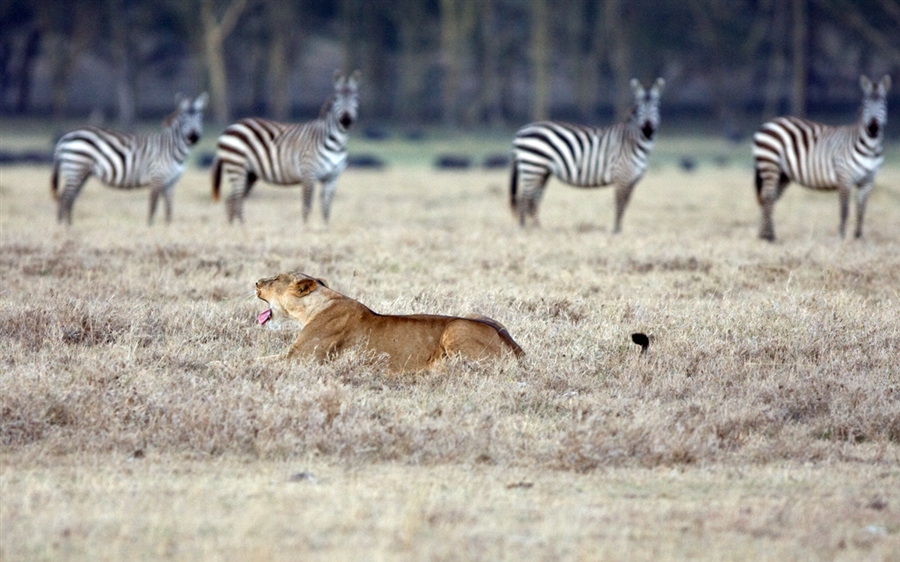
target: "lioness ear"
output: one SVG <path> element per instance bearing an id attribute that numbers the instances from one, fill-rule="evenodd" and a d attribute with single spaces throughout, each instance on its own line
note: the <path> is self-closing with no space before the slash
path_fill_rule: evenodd
<path id="1" fill-rule="evenodd" d="M 328 288 L 328 286 L 324 279 L 318 278 L 315 280 L 324 287 Z"/>
<path id="2" fill-rule="evenodd" d="M 293 291 L 297 297 L 302 297 L 314 291 L 317 285 L 316 281 L 313 279 L 300 279 L 292 282 L 292 287 Z"/>

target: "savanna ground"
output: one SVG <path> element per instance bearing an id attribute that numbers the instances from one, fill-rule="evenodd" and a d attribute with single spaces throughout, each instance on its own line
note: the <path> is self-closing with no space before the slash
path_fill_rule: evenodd
<path id="1" fill-rule="evenodd" d="M 648 174 L 636 190 L 620 236 L 612 236 L 612 190 L 579 191 L 552 182 L 541 208 L 542 229 L 522 232 L 508 213 L 506 171 L 436 171 L 429 166 L 437 151 L 504 152 L 503 137 L 351 143 L 351 150 L 380 152 L 391 164 L 385 171 L 348 170 L 340 179 L 331 225 L 324 228 L 317 204 L 309 227 L 299 221 L 300 192 L 261 185 L 245 205 L 246 225 L 227 226 L 222 205 L 210 202 L 208 172 L 191 167 L 177 188 L 173 224 L 146 227 L 147 194 L 108 190 L 92 179 L 75 205 L 73 228 L 58 227 L 49 193 L 49 167 L 0 167 L 0 469 L 0 560 L 458 560 L 900 560 L 900 157 L 893 146 L 871 199 L 863 241 L 837 238 L 837 197 L 791 186 L 776 208 L 776 244 L 759 242 L 748 145 L 662 134 Z M 256 279 L 294 268 L 325 279 L 336 289 L 382 312 L 485 313 L 503 322 L 528 354 L 523 364 L 480 365 L 454 361 L 434 373 L 392 378 L 360 356 L 346 356 L 329 365 L 261 364 L 254 358 L 286 350 L 296 333 L 262 330 L 254 319 L 264 306 L 252 292 Z M 4 147 L 48 142 L 28 131 L 2 135 Z M 654 338 L 645 356 L 629 339 L 638 330 Z M 696 155 L 700 166 L 689 174 L 676 165 L 682 154 Z"/>

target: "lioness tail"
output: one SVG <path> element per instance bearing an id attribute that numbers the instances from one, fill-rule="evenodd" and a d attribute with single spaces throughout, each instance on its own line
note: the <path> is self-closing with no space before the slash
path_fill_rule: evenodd
<path id="1" fill-rule="evenodd" d="M 515 342 L 505 326 L 493 319 L 479 314 L 469 314 L 467 318 L 487 324 L 496 329 L 501 338 L 508 344 L 517 358 L 522 358 L 525 354 L 524 350 Z"/>

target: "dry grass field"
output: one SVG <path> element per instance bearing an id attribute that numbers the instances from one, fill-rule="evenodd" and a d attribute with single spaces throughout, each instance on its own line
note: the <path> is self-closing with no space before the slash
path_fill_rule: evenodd
<path id="1" fill-rule="evenodd" d="M 300 192 L 261 185 L 246 202 L 244 226 L 227 226 L 223 207 L 210 202 L 208 173 L 192 167 L 177 187 L 173 224 L 146 227 L 147 192 L 123 193 L 90 182 L 75 204 L 73 228 L 59 227 L 49 192 L 49 167 L 0 167 L 0 560 L 806 560 L 900 560 L 900 159 L 894 149 L 871 197 L 864 240 L 839 240 L 837 197 L 791 186 L 775 211 L 777 243 L 760 242 L 748 147 L 662 136 L 651 169 L 636 190 L 620 235 L 612 236 L 612 190 L 579 191 L 552 182 L 541 208 L 542 229 L 521 231 L 508 211 L 506 171 L 434 171 L 429 164 L 440 143 L 392 146 L 393 164 L 383 171 L 348 170 L 340 179 L 331 225 L 324 228 L 317 204 L 309 227 L 300 222 Z M 353 353 L 327 365 L 259 363 L 255 358 L 285 350 L 296 333 L 260 329 L 254 318 L 265 307 L 252 292 L 256 279 L 293 268 L 326 279 L 332 287 L 382 312 L 481 313 L 501 321 L 528 354 L 523 364 L 481 365 L 455 361 L 430 374 L 393 377 Z M 707 154 L 691 174 L 676 166 L 679 154 Z M 629 338 L 637 330 L 653 337 L 644 356 Z M 712 161 L 720 149 L 731 158 L 728 166 Z M 461 150 L 479 150 L 492 144 L 483 139 Z"/>

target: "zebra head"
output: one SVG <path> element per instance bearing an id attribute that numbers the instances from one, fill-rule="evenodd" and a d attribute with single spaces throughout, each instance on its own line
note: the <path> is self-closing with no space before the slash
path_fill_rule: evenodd
<path id="1" fill-rule="evenodd" d="M 665 83 L 664 78 L 658 78 L 649 90 L 645 90 L 641 83 L 636 79 L 631 80 L 630 85 L 635 97 L 635 104 L 632 113 L 632 121 L 641 132 L 644 138 L 648 140 L 652 140 L 660 124 L 660 117 L 659 108 L 660 96 Z"/>
<path id="2" fill-rule="evenodd" d="M 358 105 L 358 90 L 360 73 L 357 69 L 349 77 L 345 77 L 338 71 L 335 72 L 334 83 L 334 94 L 330 101 L 330 113 L 335 118 L 341 129 L 348 130 L 357 119 Z"/>
<path id="3" fill-rule="evenodd" d="M 870 138 L 875 139 L 881 135 L 887 122 L 887 108 L 886 97 L 891 85 L 891 79 L 889 75 L 885 75 L 876 85 L 866 76 L 860 76 L 860 85 L 864 95 L 860 113 L 860 122 L 866 133 Z"/>
<path id="4" fill-rule="evenodd" d="M 177 100 L 178 108 L 175 113 L 168 117 L 166 124 L 174 129 L 177 135 L 185 140 L 187 146 L 191 146 L 197 143 L 202 135 L 202 112 L 206 105 L 208 98 L 207 94 L 204 93 L 192 100 L 190 97 L 183 97 L 179 94 L 176 98 Z"/>

